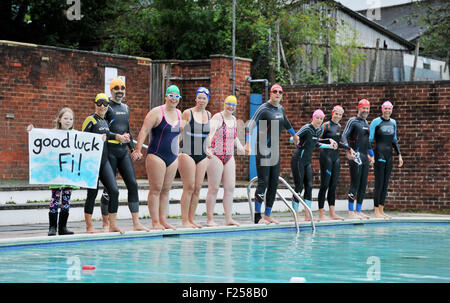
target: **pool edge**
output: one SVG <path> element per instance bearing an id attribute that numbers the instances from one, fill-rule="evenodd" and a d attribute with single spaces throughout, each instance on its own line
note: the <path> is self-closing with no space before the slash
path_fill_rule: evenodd
<path id="1" fill-rule="evenodd" d="M 283 229 L 295 228 L 294 221 L 290 222 L 282 222 L 278 224 L 263 225 L 245 224 L 238 226 L 205 227 L 200 229 L 182 228 L 175 230 L 153 231 L 128 231 L 124 234 L 116 233 L 79 234 L 59 236 L 60 235 L 49 237 L 50 236 L 29 237 L 0 239 L 0 248 L 40 245 L 62 244 L 67 243 L 95 241 L 122 240 L 138 238 L 157 238 L 173 236 L 194 235 L 199 235 L 219 233 L 225 233 L 255 231 Z M 402 223 L 450 223 L 450 218 L 442 217 L 394 217 L 390 219 L 351 220 L 315 222 L 316 228 L 325 227 L 352 225 L 381 224 Z M 300 234 L 308 230 L 312 230 L 311 223 L 302 221 L 299 225 L 301 230 Z"/>

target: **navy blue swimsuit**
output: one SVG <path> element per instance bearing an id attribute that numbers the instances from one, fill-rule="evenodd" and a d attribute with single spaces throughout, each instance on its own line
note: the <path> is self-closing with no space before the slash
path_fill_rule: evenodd
<path id="1" fill-rule="evenodd" d="M 152 129 L 152 134 L 147 151 L 147 154 L 154 154 L 161 158 L 165 163 L 167 167 L 173 163 L 177 159 L 178 153 L 178 140 L 177 138 L 180 133 L 180 116 L 177 110 L 178 121 L 176 125 L 172 125 L 168 123 L 165 117 L 164 106 L 160 106 L 163 116 L 162 120 L 158 126 Z"/>

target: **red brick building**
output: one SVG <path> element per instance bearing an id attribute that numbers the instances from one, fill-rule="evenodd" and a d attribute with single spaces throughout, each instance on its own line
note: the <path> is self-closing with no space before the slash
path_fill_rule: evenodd
<path id="1" fill-rule="evenodd" d="M 224 98 L 231 94 L 232 80 L 232 57 L 212 54 L 208 60 L 185 60 L 153 61 L 147 58 L 143 58 L 0 41 L 0 175 L 0 179 L 28 179 L 28 142 L 25 127 L 32 122 L 36 127 L 51 128 L 55 114 L 66 105 L 75 111 L 75 128 L 80 129 L 85 117 L 94 111 L 92 100 L 96 94 L 104 90 L 105 67 L 115 67 L 120 75 L 126 77 L 127 91 L 126 99 L 131 111 L 131 133 L 136 139 L 146 114 L 151 107 L 162 102 L 160 95 L 161 87 L 175 84 L 180 87 L 183 98 L 179 107 L 181 111 L 193 106 L 196 89 L 201 85 L 210 89 L 211 97 L 208 110 L 213 114 L 221 110 Z M 387 207 L 399 209 L 450 210 L 449 187 L 450 163 L 448 153 L 450 149 L 450 124 L 448 120 L 450 105 L 450 81 L 435 82 L 339 84 L 306 86 L 299 85 L 285 87 L 283 105 L 290 120 L 296 130 L 309 121 L 313 111 L 318 108 L 323 109 L 329 120 L 333 105 L 340 104 L 346 109 L 341 126 L 352 116 L 356 114 L 357 101 L 362 98 L 370 100 L 372 105 L 369 122 L 381 114 L 380 107 L 383 101 L 390 100 L 394 103 L 393 118 L 397 120 L 399 142 L 405 163 L 403 168 L 394 167 L 387 200 Z M 250 83 L 245 80 L 250 75 L 251 59 L 236 58 L 235 73 L 238 102 L 237 119 L 241 121 L 240 138 L 244 139 L 243 124 L 249 120 Z M 282 176 L 291 181 L 290 158 L 294 148 L 288 141 L 290 135 L 284 131 L 282 138 Z M 348 190 L 349 181 L 348 166 L 342 155 L 341 177 L 338 192 L 339 198 L 344 199 Z M 248 180 L 248 158 L 237 155 L 237 179 Z M 317 152 L 313 159 L 315 187 L 319 186 L 319 168 Z M 142 161 L 135 164 L 137 178 L 146 178 L 144 165 Z M 371 197 L 373 190 L 373 170 L 370 170 L 367 196 Z M 159 92 L 156 88 L 157 81 L 161 82 Z M 395 156 L 394 165 L 398 163 Z"/>

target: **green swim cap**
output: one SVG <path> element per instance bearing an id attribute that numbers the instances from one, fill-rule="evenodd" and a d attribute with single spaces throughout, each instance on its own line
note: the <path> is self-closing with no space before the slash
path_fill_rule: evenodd
<path id="1" fill-rule="evenodd" d="M 166 96 L 170 93 L 178 93 L 176 94 L 180 95 L 180 91 L 178 87 L 176 85 L 173 85 L 169 86 L 166 90 L 165 96 Z"/>

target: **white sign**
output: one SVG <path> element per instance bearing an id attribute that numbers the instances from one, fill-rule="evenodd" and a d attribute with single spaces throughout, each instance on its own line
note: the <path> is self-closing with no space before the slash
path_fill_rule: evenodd
<path id="1" fill-rule="evenodd" d="M 102 135 L 73 130 L 67 131 L 68 130 L 45 129 L 33 128 L 29 133 L 29 184 L 71 185 L 86 188 L 97 188 L 97 184 L 103 148 L 103 144 Z"/>

